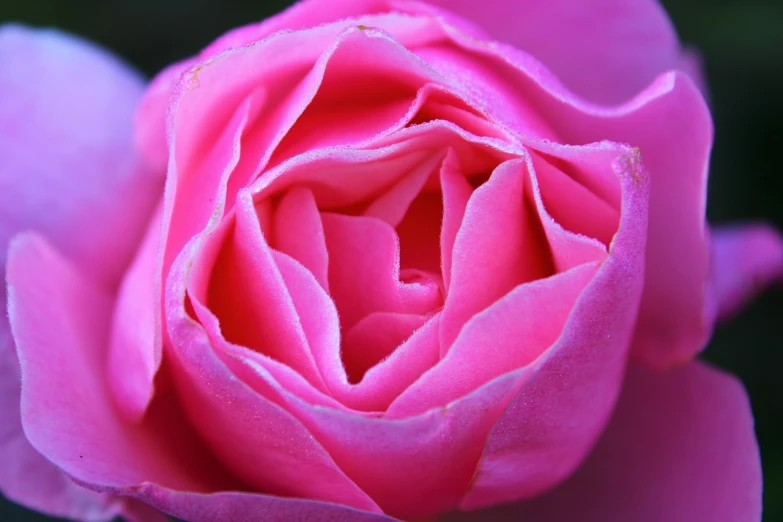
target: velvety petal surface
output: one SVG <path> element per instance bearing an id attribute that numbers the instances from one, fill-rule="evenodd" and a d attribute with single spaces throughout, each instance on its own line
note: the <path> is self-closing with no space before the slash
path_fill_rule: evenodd
<path id="1" fill-rule="evenodd" d="M 761 518 L 761 472 L 759 452 L 753 429 L 753 419 L 747 396 L 741 384 L 731 376 L 698 362 L 693 362 L 684 367 L 665 372 L 650 370 L 639 364 L 630 364 L 620 400 L 610 424 L 594 450 L 576 474 L 552 492 L 531 501 L 488 510 L 445 517 L 447 521 L 518 521 L 533 522 L 578 520 L 585 522 L 687 522 L 700 521 L 723 522 L 759 522 Z"/>

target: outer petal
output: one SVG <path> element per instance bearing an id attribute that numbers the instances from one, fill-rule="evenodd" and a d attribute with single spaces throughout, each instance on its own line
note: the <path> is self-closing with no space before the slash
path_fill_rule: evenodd
<path id="1" fill-rule="evenodd" d="M 23 432 L 19 407 L 21 395 L 19 367 L 5 312 L 0 317 L 0 414 L 0 462 L 4 462 L 0 469 L 0 489 L 8 499 L 53 516 L 66 517 L 78 520 L 104 521 L 113 520 L 122 504 L 111 496 L 87 490 L 77 485 L 31 446 Z M 6 309 L 5 289 L 3 287 L 0 305 Z"/>
<path id="2" fill-rule="evenodd" d="M 52 31 L 34 31 L 16 26 L 5 26 L 0 31 L 0 147 L 0 245 L 4 246 L 17 230 L 31 228 L 41 231 L 70 258 L 108 284 L 115 285 L 131 258 L 162 187 L 162 176 L 151 173 L 139 165 L 132 146 L 132 116 L 145 84 L 136 73 L 107 53 L 80 40 Z"/>
<path id="3" fill-rule="evenodd" d="M 139 76 L 106 52 L 67 35 L 51 31 L 36 31 L 8 24 L 0 28 L 0 162 L 0 268 L 5 272 L 6 247 L 11 236 L 21 229 L 34 228 L 46 233 L 54 242 L 105 283 L 114 285 L 130 258 L 162 181 L 138 166 L 134 160 L 130 137 L 131 114 L 144 86 Z M 10 499 L 49 514 L 87 520 L 109 520 L 118 514 L 125 504 L 105 495 L 90 492 L 76 485 L 30 445 L 21 427 L 19 365 L 4 312 L 0 321 L 0 414 L 3 420 L 0 435 L 0 488 Z M 3 288 L 0 307 L 6 309 L 5 292 Z"/>
<path id="4" fill-rule="evenodd" d="M 547 66 L 574 92 L 595 103 L 616 104 L 629 99 L 644 88 L 659 74 L 675 67 L 680 56 L 680 48 L 675 31 L 665 12 L 657 0 L 557 0 L 539 1 L 491 0 L 480 2 L 473 0 L 435 0 L 430 2 L 444 7 L 479 25 L 495 39 L 508 43 L 533 55 Z"/>
<path id="5" fill-rule="evenodd" d="M 777 281 L 783 283 L 783 237 L 771 228 L 763 225 L 715 227 L 712 232 L 712 270 L 708 295 L 708 310 L 716 314 L 718 319 L 726 318 L 736 312 L 749 300 L 771 283 Z"/>
<path id="6" fill-rule="evenodd" d="M 36 449 L 66 472 L 79 484 L 106 493 L 135 497 L 173 515 L 192 521 L 234 520 L 243 521 L 310 521 L 317 514 L 325 520 L 344 520 L 357 522 L 390 521 L 389 517 L 326 503 L 238 492 L 239 485 L 214 461 L 188 429 L 177 404 L 165 404 L 158 393 L 142 424 L 127 424 L 112 406 L 101 371 L 105 357 L 104 346 L 110 321 L 107 292 L 80 274 L 39 236 L 27 233 L 17 238 L 11 248 L 8 273 L 10 318 L 18 348 L 23 380 L 22 415 L 26 433 Z M 159 513 L 130 501 L 122 515 L 135 522 L 156 522 Z M 91 512 L 70 511 L 86 521 L 106 519 L 88 515 L 103 512 L 91 507 Z"/>
<path id="7" fill-rule="evenodd" d="M 630 365 L 624 390 L 611 423 L 594 451 L 576 474 L 556 490 L 530 502 L 448 517 L 450 521 L 484 520 L 537 522 L 578 520 L 582 522 L 690 522 L 699 521 L 722 522 L 758 522 L 761 518 L 761 467 L 750 405 L 741 384 L 730 376 L 697 362 L 667 373 L 658 373 L 639 365 Z"/>
<path id="8" fill-rule="evenodd" d="M 22 386 L 21 411 L 25 434 L 35 448 L 64 471 L 81 482 L 107 487 L 136 484 L 144 480 L 156 480 L 171 486 L 203 491 L 212 484 L 194 469 L 186 470 L 177 459 L 179 452 L 165 446 L 174 442 L 184 446 L 186 439 L 173 416 L 168 420 L 160 415 L 165 404 L 158 402 L 156 411 L 150 411 L 143 424 L 135 425 L 123 422 L 114 407 L 105 382 L 106 345 L 110 323 L 111 294 L 85 277 L 40 236 L 30 233 L 17 236 L 11 246 L 7 273 L 9 317 L 21 368 Z M 157 422 L 162 432 L 155 432 Z"/>

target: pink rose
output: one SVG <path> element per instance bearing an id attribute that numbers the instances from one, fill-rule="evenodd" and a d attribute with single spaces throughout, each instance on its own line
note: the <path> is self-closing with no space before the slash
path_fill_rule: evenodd
<path id="1" fill-rule="evenodd" d="M 142 95 L 143 81 L 106 53 L 61 34 L 5 26 L 0 33 L 0 242 L 9 243 L 6 265 L 10 325 L 0 324 L 0 371 L 3 378 L 0 487 L 9 498 L 45 512 L 82 520 L 157 520 L 161 511 L 191 521 L 576 520 L 760 521 L 761 476 L 750 407 L 738 381 L 693 359 L 710 337 L 715 321 L 737 310 L 756 290 L 783 275 L 783 240 L 763 225 L 707 232 L 704 215 L 712 123 L 691 61 L 683 53 L 665 14 L 655 2 L 640 0 L 513 2 L 508 1 L 308 0 L 268 20 L 227 33 L 193 59 L 164 69 Z"/>

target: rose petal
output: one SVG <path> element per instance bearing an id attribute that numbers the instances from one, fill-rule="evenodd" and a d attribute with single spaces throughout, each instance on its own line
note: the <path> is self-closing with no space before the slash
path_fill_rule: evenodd
<path id="1" fill-rule="evenodd" d="M 710 521 L 719 522 L 759 522 L 761 518 L 761 467 L 757 443 L 754 435 L 752 414 L 746 393 L 737 379 L 695 361 L 686 366 L 661 374 L 634 364 L 630 365 L 624 388 L 612 421 L 591 455 L 574 476 L 552 492 L 530 502 L 448 517 L 444 521 L 518 521 L 579 520 L 585 522 L 656 522 L 664 520 L 672 522 Z"/>
<path id="2" fill-rule="evenodd" d="M 486 440 L 482 457 L 475 470 L 470 489 L 460 506 L 464 509 L 472 509 L 539 494 L 568 476 L 585 456 L 604 427 L 619 391 L 644 273 L 643 255 L 647 229 L 649 177 L 633 150 L 613 161 L 613 169 L 621 182 L 622 198 L 620 224 L 607 258 L 601 262 L 599 270 L 577 301 L 559 339 L 535 364 L 529 376 Z"/>
<path id="3" fill-rule="evenodd" d="M 112 494 L 136 497 L 174 515 L 194 520 L 216 520 L 211 514 L 233 520 L 306 520 L 315 512 L 333 513 L 337 520 L 392 520 L 382 516 L 310 500 L 298 500 L 236 491 L 237 486 L 186 431 L 187 425 L 175 411 L 158 411 L 159 402 L 154 402 L 142 425 L 128 425 L 113 411 L 101 374 L 103 340 L 109 324 L 108 296 L 99 286 L 83 278 L 42 239 L 33 235 L 22 235 L 13 243 L 9 259 L 9 294 L 11 322 L 18 345 L 24 385 L 22 407 L 25 430 L 34 446 L 82 485 Z M 126 512 L 131 520 L 157 521 L 158 513 L 131 505 Z M 296 458 L 315 458 L 311 449 L 305 444 Z M 340 488 L 333 477 L 313 482 L 333 488 Z M 208 401 L 199 402 L 200 414 L 209 419 Z M 231 381 L 219 374 L 219 362 L 213 369 L 218 371 L 211 383 Z M 280 432 L 290 449 L 292 430 Z M 242 417 L 229 415 L 231 421 L 215 425 L 228 427 Z M 273 424 L 274 416 L 257 411 L 267 423 Z M 308 477 L 317 476 L 326 469 L 319 464 Z M 271 465 L 277 476 L 287 466 Z M 213 495 L 201 493 L 233 490 Z M 227 404 L 220 404 L 220 411 L 226 410 Z M 364 502 L 370 510 L 374 504 Z M 327 495 L 339 500 L 339 495 Z"/>
<path id="4" fill-rule="evenodd" d="M 467 320 L 506 294 L 513 288 L 523 283 L 552 275 L 552 262 L 538 218 L 527 194 L 525 179 L 529 175 L 524 160 L 512 160 L 498 166 L 487 181 L 473 192 L 467 205 L 462 223 L 456 236 L 452 260 L 451 284 L 444 308 L 441 330 L 441 348 L 444 355 Z"/>
<path id="5" fill-rule="evenodd" d="M 313 436 L 296 418 L 266 397 L 276 392 L 277 381 L 264 374 L 266 381 L 257 380 L 252 388 L 236 377 L 220 358 L 203 328 L 191 318 L 185 307 L 189 266 L 196 243 L 194 239 L 178 258 L 169 277 L 167 290 L 166 315 L 171 343 L 170 352 L 175 380 L 187 414 L 211 449 L 231 470 L 256 489 L 274 494 L 332 501 L 375 512 L 379 511 L 377 505 L 347 477 Z M 263 374 L 265 369 L 259 365 L 255 370 Z"/>
<path id="6" fill-rule="evenodd" d="M 102 49 L 60 32 L 33 30 L 12 24 L 0 26 L 0 162 L 4 165 L 0 175 L 0 268 L 4 272 L 9 237 L 23 229 L 37 228 L 99 278 L 102 284 L 115 285 L 134 251 L 163 180 L 140 166 L 134 159 L 130 133 L 131 115 L 144 84 L 135 72 Z M 124 502 L 80 488 L 32 447 L 22 431 L 20 408 L 21 391 L 19 365 L 5 312 L 0 316 L 0 376 L 3 420 L 0 441 L 0 489 L 10 499 L 53 516 L 110 520 L 124 508 Z M 6 310 L 5 287 L 0 295 L 0 309 Z"/>
<path id="7" fill-rule="evenodd" d="M 336 504 L 303 499 L 296 499 L 240 492 L 220 492 L 207 495 L 189 492 L 177 492 L 151 484 L 145 484 L 134 491 L 133 495 L 176 517 L 192 522 L 232 521 L 237 522 L 400 522 L 393 518 L 379 513 L 371 513 Z"/>
<path id="8" fill-rule="evenodd" d="M 260 228 L 256 211 L 251 201 L 244 201 L 236 207 L 236 217 L 234 226 L 224 226 L 225 234 L 214 239 L 222 244 L 212 269 L 206 304 L 219 319 L 222 333 L 229 341 L 263 353 L 289 366 L 317 387 L 324 387 L 311 350 L 302 320 L 273 255 Z"/>
<path id="9" fill-rule="evenodd" d="M 195 491 L 208 491 L 221 487 L 231 487 L 209 456 L 196 450 L 176 408 L 162 399 L 155 402 L 142 424 L 127 424 L 115 409 L 105 384 L 106 342 L 110 325 L 111 296 L 101 285 L 87 279 L 40 236 L 30 233 L 17 236 L 10 248 L 7 274 L 10 323 L 16 343 L 22 372 L 21 413 L 25 433 L 31 444 L 49 460 L 78 481 L 98 488 L 111 487 L 123 488 L 149 480 L 172 487 Z"/>
<path id="10" fill-rule="evenodd" d="M 33 448 L 23 432 L 20 409 L 21 391 L 19 363 L 5 313 L 0 318 L 0 411 L 3 421 L 0 425 L 0 459 L 4 464 L 0 469 L 0 489 L 5 497 L 14 502 L 24 505 L 51 516 L 110 522 L 118 513 L 124 503 L 116 497 L 87 490 L 77 485 L 59 469 Z M 3 288 L 0 306 L 6 310 L 5 288 Z"/>
<path id="11" fill-rule="evenodd" d="M 56 31 L 38 31 L 8 24 L 0 29 L 0 147 L 0 175 L 2 219 L 0 223 L 0 262 L 5 260 L 5 245 L 17 231 L 31 228 L 41 231 L 59 248 L 105 284 L 115 286 L 133 254 L 162 188 L 161 173 L 151 173 L 139 164 L 132 147 L 131 126 L 132 115 L 144 86 L 140 77 L 127 66 L 105 51 L 83 41 Z"/>
<path id="12" fill-rule="evenodd" d="M 160 334 L 160 313 L 155 310 L 155 272 L 159 247 L 161 210 L 159 208 L 150 224 L 145 237 L 121 284 L 114 307 L 107 368 L 109 386 L 118 407 L 129 420 L 136 421 L 140 419 L 153 397 L 154 391 L 154 379 L 162 359 L 162 350 Z"/>
<path id="13" fill-rule="evenodd" d="M 479 25 L 493 38 L 510 44 L 533 55 L 550 69 L 573 91 L 589 100 L 599 103 L 616 104 L 630 99 L 649 84 L 657 75 L 675 67 L 680 55 L 680 48 L 675 31 L 663 7 L 655 0 L 558 0 L 517 2 L 512 0 L 491 0 L 484 2 L 469 0 L 433 0 L 433 4 L 441 6 Z"/>
<path id="14" fill-rule="evenodd" d="M 450 403 L 468 394 L 496 377 L 529 365 L 558 339 L 577 299 L 596 273 L 599 264 L 593 263 L 577 267 L 567 272 L 519 285 L 492 304 L 469 319 L 461 328 L 456 338 L 443 358 L 397 398 L 388 409 L 387 414 L 394 417 L 410 416 Z"/>
<path id="15" fill-rule="evenodd" d="M 400 280 L 400 258 L 398 238 L 393 228 L 380 219 L 327 213 L 322 213 L 323 224 L 330 257 L 329 276 L 331 293 L 340 314 L 343 329 L 350 329 L 365 316 L 374 312 L 389 312 L 426 314 L 439 306 L 442 298 L 437 282 L 425 279 L 420 282 L 407 283 Z"/>
<path id="16" fill-rule="evenodd" d="M 311 272 L 321 286 L 328 292 L 328 255 L 321 218 L 312 191 L 305 188 L 295 188 L 285 193 L 277 207 L 274 217 L 273 248 L 294 258 Z"/>
<path id="17" fill-rule="evenodd" d="M 712 262 L 710 296 L 707 305 L 708 313 L 712 310 L 717 314 L 717 318 L 722 319 L 729 317 L 738 311 L 753 297 L 773 282 L 783 283 L 783 237 L 772 228 L 764 225 L 753 225 L 739 226 L 735 225 L 713 228 L 711 236 L 712 242 Z"/>

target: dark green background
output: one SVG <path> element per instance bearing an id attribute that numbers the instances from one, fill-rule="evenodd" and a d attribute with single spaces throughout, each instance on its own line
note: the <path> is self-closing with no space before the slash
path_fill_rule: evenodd
<path id="1" fill-rule="evenodd" d="M 713 223 L 764 218 L 783 230 L 783 170 L 780 163 L 783 138 L 783 0 L 670 0 L 664 1 L 684 42 L 700 49 L 706 65 L 716 126 L 716 140 L 711 173 L 708 215 Z M 33 25 L 56 26 L 101 43 L 119 54 L 150 76 L 168 63 L 193 54 L 227 29 L 263 18 L 291 3 L 282 1 L 172 0 L 77 1 L 73 0 L 0 0 L 0 22 L 14 20 Z M 783 325 L 783 294 L 779 287 L 768 292 L 732 323 L 719 328 L 704 357 L 740 376 L 749 392 L 756 417 L 756 426 L 763 459 L 765 487 L 765 522 L 783 521 Z M 51 521 L 0 500 L 0 521 Z"/>

